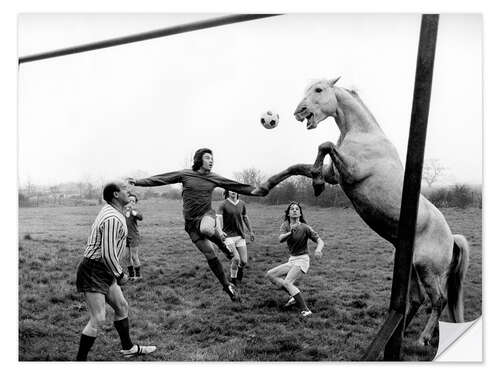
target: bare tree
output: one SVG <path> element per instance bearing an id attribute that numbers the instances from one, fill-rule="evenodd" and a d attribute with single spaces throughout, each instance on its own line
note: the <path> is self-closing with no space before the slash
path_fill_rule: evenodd
<path id="1" fill-rule="evenodd" d="M 58 203 L 58 202 L 60 198 L 60 193 L 61 191 L 59 186 L 55 185 L 49 187 L 49 191 L 51 195 L 54 200 L 54 204 Z"/>
<path id="2" fill-rule="evenodd" d="M 251 185 L 256 186 L 260 185 L 264 180 L 265 179 L 265 175 L 259 169 L 255 168 L 251 167 L 253 168 L 247 168 L 240 172 L 235 172 L 234 175 L 236 179 L 240 182 Z"/>
<path id="3" fill-rule="evenodd" d="M 84 192 L 85 184 L 84 182 L 77 182 L 76 187 L 77 185 L 78 193 L 80 198 L 84 198 L 83 197 Z"/>
<path id="4" fill-rule="evenodd" d="M 193 157 L 195 153 L 196 150 L 195 149 L 191 149 L 188 153 L 187 151 L 183 159 L 183 160 L 180 164 L 180 168 L 185 169 L 191 169 L 193 162 Z"/>
<path id="5" fill-rule="evenodd" d="M 123 179 L 130 177 L 139 178 L 145 178 L 151 176 L 151 172 L 140 169 L 137 169 L 129 172 L 128 175 L 123 177 Z"/>
<path id="6" fill-rule="evenodd" d="M 190 169 L 192 165 L 193 161 L 193 156 L 190 152 L 190 154 L 185 155 L 182 165 L 182 168 L 186 169 Z"/>
<path id="7" fill-rule="evenodd" d="M 426 182 L 429 189 L 430 187 L 445 175 L 447 168 L 442 165 L 438 159 L 433 158 L 425 160 L 422 172 L 422 180 Z"/>
<path id="8" fill-rule="evenodd" d="M 25 190 L 28 197 L 35 195 L 35 194 L 37 191 L 38 190 L 35 184 L 32 183 L 30 179 L 28 179 L 25 186 Z"/>

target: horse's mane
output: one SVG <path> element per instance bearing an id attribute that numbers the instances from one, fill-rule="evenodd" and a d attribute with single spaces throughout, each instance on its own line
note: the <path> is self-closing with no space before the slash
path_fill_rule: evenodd
<path id="1" fill-rule="evenodd" d="M 346 91 L 353 97 L 353 99 L 359 103 L 369 115 L 376 124 L 378 125 L 378 124 L 374 116 L 369 109 L 361 99 L 357 91 L 353 89 L 342 88 Z"/>
<path id="2" fill-rule="evenodd" d="M 345 90 L 349 92 L 350 94 L 354 96 L 358 99 L 361 100 L 359 97 L 359 96 L 358 92 L 354 89 L 349 89 L 345 88 Z"/>

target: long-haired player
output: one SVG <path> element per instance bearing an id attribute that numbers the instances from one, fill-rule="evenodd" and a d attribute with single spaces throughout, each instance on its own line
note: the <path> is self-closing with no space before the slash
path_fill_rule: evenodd
<path id="1" fill-rule="evenodd" d="M 280 228 L 279 242 L 286 242 L 290 255 L 287 262 L 273 268 L 267 272 L 266 276 L 276 285 L 283 289 L 289 294 L 290 298 L 285 305 L 287 307 L 295 304 L 299 307 L 301 316 L 306 317 L 312 314 L 311 310 L 307 306 L 301 291 L 293 284 L 300 278 L 308 272 L 310 261 L 307 244 L 308 240 L 318 243 L 314 253 L 317 259 L 322 258 L 322 250 L 324 246 L 324 242 L 313 228 L 307 224 L 303 214 L 303 210 L 299 203 L 293 202 L 286 208 L 284 220 Z"/>

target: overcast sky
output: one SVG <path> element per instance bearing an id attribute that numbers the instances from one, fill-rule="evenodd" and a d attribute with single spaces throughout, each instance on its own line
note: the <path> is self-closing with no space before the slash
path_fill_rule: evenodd
<path id="1" fill-rule="evenodd" d="M 338 86 L 356 89 L 388 137 L 395 143 L 404 163 L 410 119 L 420 21 L 420 15 L 378 15 L 294 14 L 235 24 L 79 54 L 23 64 L 19 67 L 19 183 L 51 184 L 86 179 L 94 181 L 113 179 L 141 170 L 154 174 L 185 168 L 196 148 L 209 147 L 214 150 L 214 172 L 230 177 L 245 168 L 254 167 L 269 175 L 298 162 L 313 163 L 318 145 L 327 140 L 337 141 L 339 132 L 332 118 L 322 123 L 311 132 L 293 118 L 293 112 L 308 85 L 315 79 L 342 76 Z M 425 158 L 438 158 L 448 169 L 448 183 L 480 183 L 482 179 L 482 23 L 480 15 L 441 15 L 439 27 L 426 152 Z M 19 56 L 219 16 L 215 14 L 183 15 L 87 15 L 22 15 L 19 19 Z M 267 109 L 278 111 L 281 121 L 276 129 L 266 130 L 259 123 L 260 114 Z"/>

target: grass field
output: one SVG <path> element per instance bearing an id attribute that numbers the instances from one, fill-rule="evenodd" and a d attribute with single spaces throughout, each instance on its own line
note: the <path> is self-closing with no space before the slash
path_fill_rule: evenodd
<path id="1" fill-rule="evenodd" d="M 389 302 L 393 263 L 393 248 L 365 225 L 353 210 L 305 207 L 306 220 L 315 228 L 326 243 L 321 262 L 312 260 L 310 271 L 299 285 L 314 315 L 304 321 L 295 310 L 286 310 L 281 307 L 287 298 L 283 291 L 277 291 L 263 276 L 268 269 L 287 260 L 285 244 L 279 244 L 276 238 L 285 206 L 249 205 L 248 213 L 257 235 L 255 243 L 249 243 L 249 263 L 241 290 L 244 301 L 240 304 L 232 303 L 209 270 L 203 256 L 193 245 L 184 231 L 180 201 L 148 200 L 138 202 L 145 218 L 140 227 L 143 239 L 140 252 L 144 277 L 142 281 L 124 286 L 124 293 L 129 302 L 132 338 L 142 343 L 158 345 L 158 351 L 144 360 L 162 361 L 354 361 L 360 358 L 385 318 Z M 75 291 L 75 272 L 82 255 L 90 227 L 100 207 L 86 207 L 20 208 L 19 213 L 19 360 L 74 360 L 78 348 L 79 336 L 88 319 L 83 297 Z M 465 318 L 470 321 L 481 315 L 482 298 L 481 209 L 444 209 L 444 213 L 454 233 L 465 234 L 471 246 L 471 259 L 465 285 Z M 429 348 L 418 347 L 415 342 L 428 316 L 430 304 L 426 303 L 409 328 L 403 350 L 404 360 L 431 360 L 437 351 L 438 329 Z M 106 329 L 99 336 L 89 356 L 89 360 L 120 360 L 118 335 L 113 327 L 111 309 L 108 309 Z M 228 270 L 229 262 L 219 253 L 219 257 Z"/>

